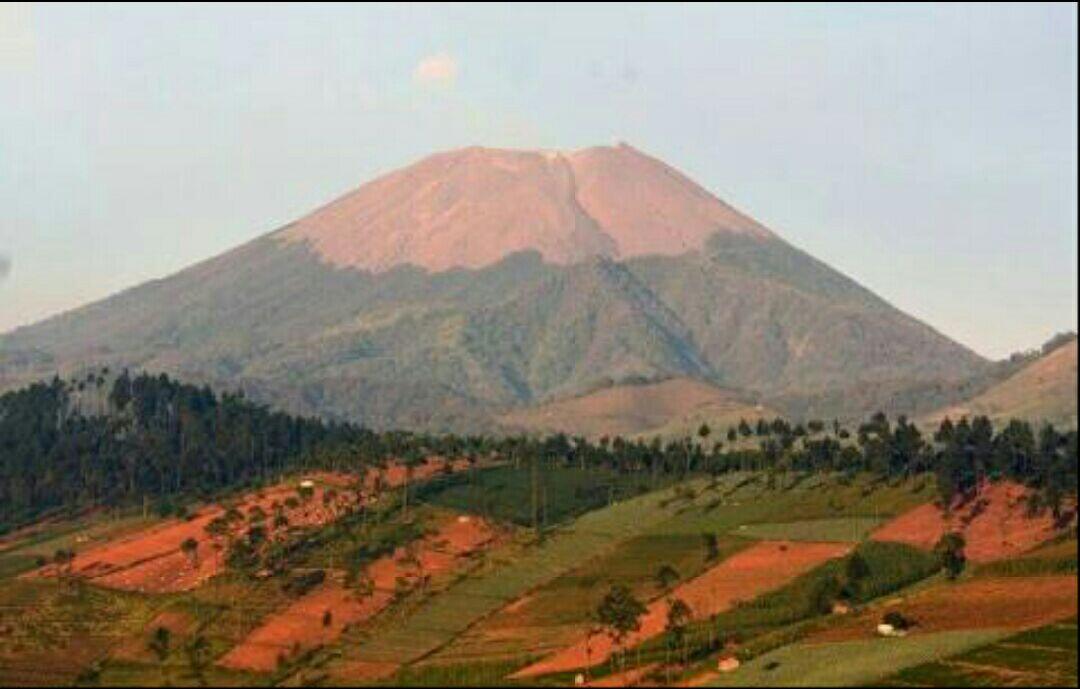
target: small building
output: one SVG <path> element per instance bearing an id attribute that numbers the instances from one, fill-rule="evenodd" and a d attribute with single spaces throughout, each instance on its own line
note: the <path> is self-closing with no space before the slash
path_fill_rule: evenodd
<path id="1" fill-rule="evenodd" d="M 305 489 L 314 489 L 315 483 L 311 480 L 307 479 L 300 482 L 300 488 Z"/>
<path id="2" fill-rule="evenodd" d="M 739 668 L 741 664 L 738 658 L 734 656 L 727 656 L 720 659 L 717 665 L 718 672 L 727 673 L 733 672 Z"/>
<path id="3" fill-rule="evenodd" d="M 586 682 L 584 674 L 579 673 L 574 677 L 574 682 L 575 686 L 585 686 Z"/>
<path id="4" fill-rule="evenodd" d="M 884 637 L 901 637 L 906 636 L 907 630 L 895 628 L 892 624 L 882 623 L 877 626 L 876 630 L 878 635 Z"/>
<path id="5" fill-rule="evenodd" d="M 833 603 L 831 610 L 832 614 L 837 615 L 845 615 L 850 613 L 851 609 L 850 605 L 846 602 L 842 601 L 837 601 Z"/>

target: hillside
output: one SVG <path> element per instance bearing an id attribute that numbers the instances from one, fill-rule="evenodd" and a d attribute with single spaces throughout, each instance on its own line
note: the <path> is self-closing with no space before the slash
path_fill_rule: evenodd
<path id="1" fill-rule="evenodd" d="M 752 422 L 764 416 L 775 416 L 763 407 L 739 398 L 734 394 L 703 382 L 681 378 L 654 383 L 619 385 L 601 389 L 581 396 L 551 402 L 502 415 L 497 419 L 510 429 L 534 432 L 560 432 L 592 438 L 604 436 L 662 435 L 669 436 L 694 434 L 703 422 L 718 430 L 737 424 L 741 418 Z"/>
<path id="2" fill-rule="evenodd" d="M 928 423 L 935 424 L 946 417 L 956 419 L 965 416 L 985 415 L 996 421 L 1018 418 L 1036 422 L 1046 422 L 1073 427 L 1077 426 L 1077 395 L 1078 357 L 1077 340 L 1073 339 L 1027 365 L 1006 379 L 967 401 L 940 410 L 928 416 Z"/>
<path id="3" fill-rule="evenodd" d="M 626 146 L 553 155 L 474 149 L 437 155 L 371 183 L 285 228 L 159 281 L 155 280 L 88 306 L 0 336 L 0 388 L 102 365 L 162 371 L 225 388 L 240 388 L 259 401 L 272 401 L 293 412 L 356 420 L 375 427 L 484 429 L 495 415 L 629 381 L 688 378 L 748 393 L 779 411 L 822 416 L 860 416 L 891 401 L 896 387 L 940 388 L 987 370 L 989 363 L 771 233 L 660 162 Z M 960 397 L 934 391 L 886 408 L 893 412 L 922 413 Z"/>

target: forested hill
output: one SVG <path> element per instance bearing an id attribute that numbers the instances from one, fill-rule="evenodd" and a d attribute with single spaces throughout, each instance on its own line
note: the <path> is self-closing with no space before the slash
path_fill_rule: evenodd
<path id="1" fill-rule="evenodd" d="M 110 380 L 107 370 L 69 383 L 56 378 L 0 396 L 0 524 L 21 522 L 55 509 L 116 503 L 136 498 L 187 493 L 208 495 L 223 488 L 236 486 L 285 470 L 309 458 L 315 450 L 358 441 L 363 432 L 356 428 L 286 415 L 249 402 L 241 394 L 216 394 L 208 388 L 182 384 L 162 375 L 129 375 L 126 371 Z"/>
<path id="2" fill-rule="evenodd" d="M 275 480 L 286 472 L 322 468 L 361 472 L 392 460 L 411 466 L 432 455 L 470 460 L 499 459 L 541 470 L 563 464 L 627 476 L 645 489 L 661 476 L 716 475 L 731 471 L 868 473 L 891 478 L 933 472 L 943 501 L 974 491 L 986 479 L 1009 478 L 1034 487 L 1040 504 L 1059 511 L 1077 491 L 1077 433 L 1013 420 L 996 430 L 987 417 L 944 421 L 930 438 L 903 416 L 893 422 L 880 412 L 850 432 L 837 422 L 794 424 L 779 418 L 712 429 L 703 423 L 692 436 L 675 439 L 602 437 L 594 441 L 560 434 L 537 437 L 436 436 L 395 430 L 381 432 L 272 411 L 233 393 L 216 394 L 208 388 L 182 384 L 163 375 L 110 375 L 104 371 L 73 381 L 42 382 L 0 396 L 0 532 L 51 514 L 96 507 L 153 503 L 164 514 L 171 505 L 212 499 L 229 490 Z"/>

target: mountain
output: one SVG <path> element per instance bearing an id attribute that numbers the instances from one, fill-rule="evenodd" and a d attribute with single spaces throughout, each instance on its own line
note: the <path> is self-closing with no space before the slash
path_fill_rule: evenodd
<path id="1" fill-rule="evenodd" d="M 218 386 L 242 388 L 252 397 L 295 411 L 355 420 L 377 427 L 484 429 L 500 414 L 621 383 L 686 378 L 744 392 L 774 409 L 805 415 L 863 414 L 911 387 L 939 392 L 907 395 L 897 411 L 925 412 L 958 398 L 939 391 L 987 370 L 988 362 L 892 306 L 719 200 L 675 170 L 627 145 L 570 152 L 525 152 L 473 148 L 438 154 L 373 181 L 279 230 L 210 260 L 79 309 L 0 336 L 0 386 L 101 365 L 164 371 Z"/>
<path id="2" fill-rule="evenodd" d="M 774 418 L 777 414 L 736 394 L 701 381 L 684 378 L 673 378 L 655 383 L 613 385 L 569 399 L 552 401 L 530 408 L 512 411 L 499 417 L 498 421 L 511 430 L 530 432 L 562 432 L 594 439 L 605 436 L 661 435 L 671 437 L 693 436 L 704 422 L 718 434 L 743 419 L 752 423 L 760 418 Z"/>
<path id="3" fill-rule="evenodd" d="M 995 421 L 1004 421 L 1011 418 L 1025 419 L 1035 423 L 1047 422 L 1076 428 L 1078 413 L 1078 355 L 1077 340 L 1073 338 L 1043 354 L 1004 380 L 972 398 L 940 410 L 928 416 L 927 423 L 936 425 L 946 417 L 956 420 L 964 416 L 986 415 Z"/>

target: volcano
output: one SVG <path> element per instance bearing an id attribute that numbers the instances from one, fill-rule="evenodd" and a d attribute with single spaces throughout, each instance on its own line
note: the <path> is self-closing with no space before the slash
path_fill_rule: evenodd
<path id="1" fill-rule="evenodd" d="M 659 160 L 625 144 L 574 151 L 516 151 L 475 147 L 436 154 L 373 181 L 268 235 L 191 268 L 0 337 L 0 383 L 9 385 L 44 376 L 103 366 L 162 371 L 246 393 L 292 411 L 358 421 L 376 427 L 400 426 L 433 429 L 491 428 L 506 413 L 615 386 L 678 380 L 697 380 L 735 397 L 797 416 L 855 415 L 878 409 L 915 414 L 949 403 L 938 391 L 986 370 L 989 363 L 794 246 Z"/>

